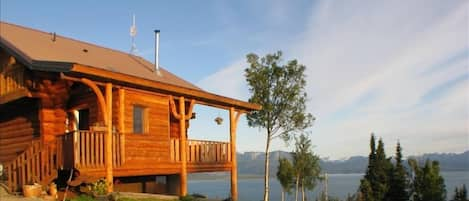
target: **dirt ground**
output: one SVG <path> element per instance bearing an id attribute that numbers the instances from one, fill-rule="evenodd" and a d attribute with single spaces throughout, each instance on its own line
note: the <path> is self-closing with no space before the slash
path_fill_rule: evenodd
<path id="1" fill-rule="evenodd" d="M 0 185 L 0 201 L 45 201 L 45 199 L 39 198 L 26 198 L 22 196 L 17 196 L 9 194 L 4 187 Z"/>

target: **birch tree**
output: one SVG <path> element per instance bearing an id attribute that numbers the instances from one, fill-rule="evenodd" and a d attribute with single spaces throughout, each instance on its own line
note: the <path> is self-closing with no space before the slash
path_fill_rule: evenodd
<path id="1" fill-rule="evenodd" d="M 268 54 L 261 58 L 257 55 L 252 53 L 247 55 L 247 61 L 249 67 L 245 69 L 245 76 L 248 83 L 251 95 L 249 102 L 258 104 L 262 106 L 261 110 L 252 112 L 247 115 L 248 124 L 252 127 L 264 128 L 266 132 L 265 158 L 264 171 L 265 169 L 264 182 L 264 201 L 269 201 L 269 154 L 271 141 L 278 138 L 288 141 L 297 133 L 301 132 L 312 125 L 313 118 L 311 114 L 306 112 L 306 105 L 307 95 L 305 91 L 306 82 L 304 73 L 305 69 L 304 65 L 299 64 L 297 60 L 291 60 L 282 64 L 282 53 L 279 51 L 273 54 Z"/>

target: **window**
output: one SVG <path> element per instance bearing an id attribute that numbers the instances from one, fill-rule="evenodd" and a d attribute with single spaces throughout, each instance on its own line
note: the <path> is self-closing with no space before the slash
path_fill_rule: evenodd
<path id="1" fill-rule="evenodd" d="M 148 126 L 146 114 L 147 112 L 145 107 L 134 105 L 133 108 L 133 133 L 140 134 L 149 132 L 148 131 Z"/>

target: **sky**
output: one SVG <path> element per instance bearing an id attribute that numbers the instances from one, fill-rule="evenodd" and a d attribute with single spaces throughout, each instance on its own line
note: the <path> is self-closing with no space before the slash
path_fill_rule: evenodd
<path id="1" fill-rule="evenodd" d="M 462 152 L 469 149 L 469 1 L 459 0 L 444 1 L 436 0 L 389 1 L 306 1 L 260 0 L 220 1 L 216 0 L 200 1 L 48 1 L 0 0 L 0 20 L 50 32 L 122 51 L 129 52 L 131 45 L 129 31 L 133 14 L 135 14 L 137 30 L 136 43 L 139 55 L 153 62 L 154 29 L 161 29 L 160 54 L 160 63 L 164 68 L 210 92 L 247 101 L 250 95 L 243 71 L 247 67 L 245 55 L 249 53 L 255 53 L 261 56 L 281 50 L 284 54 L 283 61 L 295 59 L 306 66 L 308 102 L 306 110 L 318 119 L 309 130 L 315 153 L 324 158 L 341 159 L 356 155 L 367 155 L 369 151 L 368 143 L 371 132 L 385 141 L 387 155 L 393 155 L 395 144 L 399 141 L 403 148 L 404 156 L 438 152 Z M 229 141 L 229 120 L 227 111 L 196 105 L 197 118 L 190 123 L 189 138 Z M 265 144 L 265 131 L 258 128 L 250 128 L 243 116 L 238 126 L 237 148 L 239 152 L 254 151 L 263 151 Z M 293 142 L 286 143 L 278 139 L 273 142 L 271 150 L 293 150 Z M 212 120 L 220 115 L 226 121 L 219 126 Z"/>

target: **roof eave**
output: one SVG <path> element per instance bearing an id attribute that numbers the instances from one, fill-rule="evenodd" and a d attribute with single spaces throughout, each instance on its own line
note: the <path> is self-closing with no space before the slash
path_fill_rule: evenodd
<path id="1" fill-rule="evenodd" d="M 66 72 L 70 71 L 74 64 L 70 62 L 50 61 L 34 60 L 29 56 L 4 39 L 0 36 L 0 47 L 6 51 L 7 53 L 11 55 L 17 59 L 27 67 L 32 70 L 44 71 L 53 72 Z"/>
<path id="2" fill-rule="evenodd" d="M 126 74 L 104 70 L 79 64 L 74 64 L 68 75 L 72 76 L 77 74 L 93 76 L 94 79 L 98 79 L 106 81 L 112 80 L 113 82 L 117 82 L 125 86 L 140 87 L 170 94 L 171 95 L 181 95 L 186 97 L 195 99 L 202 104 L 222 108 L 228 108 L 233 107 L 239 110 L 245 111 L 247 112 L 261 109 L 260 105 L 239 100 L 215 94 L 201 90 L 182 87 L 170 84 L 142 78 Z"/>
<path id="3" fill-rule="evenodd" d="M 74 64 L 75 63 L 65 62 L 45 61 L 43 61 L 33 60 L 30 65 L 30 68 L 33 70 L 43 71 L 54 72 L 69 72 L 72 68 Z"/>

